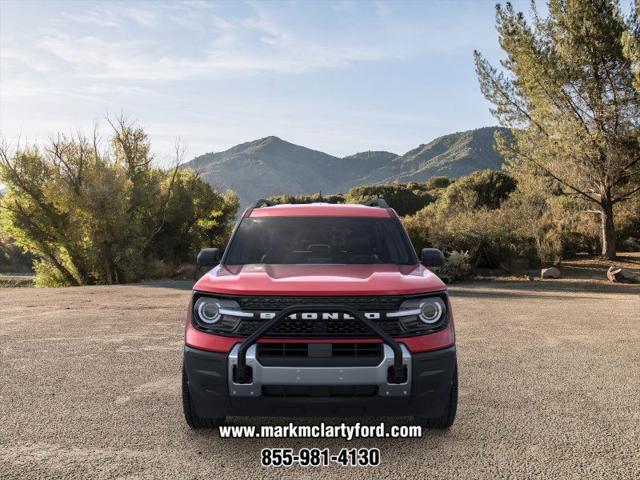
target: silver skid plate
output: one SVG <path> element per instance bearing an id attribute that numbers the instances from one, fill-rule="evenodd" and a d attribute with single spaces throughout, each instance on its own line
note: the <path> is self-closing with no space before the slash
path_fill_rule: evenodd
<path id="1" fill-rule="evenodd" d="M 393 366 L 394 358 L 393 350 L 387 345 L 383 343 L 383 358 L 379 365 L 373 366 L 355 366 L 341 367 L 337 366 L 317 367 L 265 366 L 259 363 L 256 357 L 257 346 L 253 345 L 248 349 L 246 357 L 246 365 L 252 368 L 252 384 L 238 384 L 233 382 L 233 370 L 237 363 L 237 355 L 240 345 L 235 345 L 229 354 L 228 369 L 228 379 L 230 395 L 234 396 L 257 397 L 262 395 L 262 385 L 275 385 L 282 386 L 299 385 L 310 386 L 314 385 L 331 386 L 378 385 L 378 395 L 386 397 L 405 397 L 410 395 L 411 377 L 411 355 L 407 348 L 402 344 L 403 364 L 407 369 L 407 382 L 400 384 L 388 384 L 388 369 Z"/>

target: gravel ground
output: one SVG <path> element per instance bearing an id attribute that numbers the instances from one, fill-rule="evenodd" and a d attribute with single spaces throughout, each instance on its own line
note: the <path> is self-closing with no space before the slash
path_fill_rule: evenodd
<path id="1" fill-rule="evenodd" d="M 639 478 L 640 468 L 640 286 L 570 285 L 561 282 L 472 283 L 452 288 L 457 325 L 460 379 L 460 401 L 456 423 L 449 432 L 427 431 L 422 439 L 300 440 L 221 439 L 216 432 L 191 432 L 183 422 L 180 399 L 180 374 L 183 322 L 189 292 L 176 284 L 50 289 L 0 289 L 0 478 L 279 478 L 470 478 Z M 259 467 L 260 448 L 265 447 L 328 447 L 337 452 L 342 447 L 380 447 L 382 465 L 376 469 L 342 467 L 269 469 Z M 231 418 L 231 424 L 289 423 L 287 419 Z M 346 421 L 374 423 L 381 419 L 354 419 Z M 400 418 L 388 420 L 399 425 L 408 420 Z M 298 419 L 299 423 L 313 423 L 318 420 Z"/>

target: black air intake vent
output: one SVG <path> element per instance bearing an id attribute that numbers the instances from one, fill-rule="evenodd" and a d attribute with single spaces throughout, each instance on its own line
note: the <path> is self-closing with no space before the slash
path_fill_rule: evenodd
<path id="1" fill-rule="evenodd" d="M 380 357 L 382 354 L 382 344 L 378 343 L 334 343 L 332 346 L 332 353 L 334 357 Z"/>
<path id="2" fill-rule="evenodd" d="M 308 356 L 308 344 L 304 343 L 260 343 L 258 346 L 258 355 L 262 357 L 304 357 Z"/>
<path id="3" fill-rule="evenodd" d="M 305 357 L 309 356 L 309 344 L 305 343 L 289 342 L 266 342 L 258 344 L 258 357 Z M 382 343 L 352 343 L 334 343 L 330 344 L 332 357 L 382 357 Z"/>

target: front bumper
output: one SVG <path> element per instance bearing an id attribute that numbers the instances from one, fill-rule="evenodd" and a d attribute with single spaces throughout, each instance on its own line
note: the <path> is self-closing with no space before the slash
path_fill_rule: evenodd
<path id="1" fill-rule="evenodd" d="M 258 362 L 252 347 L 247 351 L 247 365 L 253 369 L 252 383 L 235 383 L 233 379 L 233 368 L 237 360 L 237 347 L 228 354 L 205 351 L 186 346 L 184 352 L 184 362 L 191 399 L 197 414 L 204 418 L 218 418 L 224 416 L 320 416 L 324 415 L 343 416 L 349 415 L 400 416 L 412 415 L 433 418 L 442 415 L 447 403 L 456 365 L 456 353 L 455 346 L 439 350 L 412 354 L 403 345 L 402 352 L 403 364 L 407 369 L 407 382 L 399 384 L 387 382 L 387 372 L 394 355 L 386 349 L 381 365 L 370 367 L 357 366 L 353 367 L 266 367 Z M 273 395 L 271 387 L 283 389 L 289 385 L 296 388 L 309 387 L 302 396 Z M 370 395 L 360 396 L 355 393 L 347 393 L 344 387 L 353 387 L 359 385 L 376 386 Z"/>
<path id="2" fill-rule="evenodd" d="M 235 346 L 230 353 L 228 361 L 228 374 L 229 392 L 232 397 L 257 397 L 263 395 L 265 386 L 316 386 L 321 387 L 366 386 L 373 387 L 378 395 L 388 397 L 405 397 L 410 394 L 411 382 L 411 356 L 407 348 L 401 344 L 402 354 L 402 363 L 407 372 L 407 378 L 401 383 L 389 383 L 389 375 L 394 363 L 394 353 L 388 345 L 383 345 L 383 354 L 380 363 L 376 365 L 338 366 L 268 366 L 261 364 L 257 357 L 257 347 L 254 343 L 248 350 L 246 357 L 246 364 L 252 371 L 252 383 L 236 383 L 233 373 L 238 363 L 239 344 Z"/>

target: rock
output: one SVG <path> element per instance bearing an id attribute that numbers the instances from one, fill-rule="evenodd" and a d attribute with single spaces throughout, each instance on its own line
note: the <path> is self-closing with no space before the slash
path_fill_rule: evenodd
<path id="1" fill-rule="evenodd" d="M 561 273 L 559 269 L 555 267 L 549 267 L 551 268 L 542 269 L 541 272 L 541 278 L 544 279 L 557 279 L 561 277 Z"/>
<path id="2" fill-rule="evenodd" d="M 607 277 L 611 282 L 618 283 L 635 283 L 640 282 L 640 278 L 634 273 L 630 270 L 611 266 L 607 272 Z"/>

